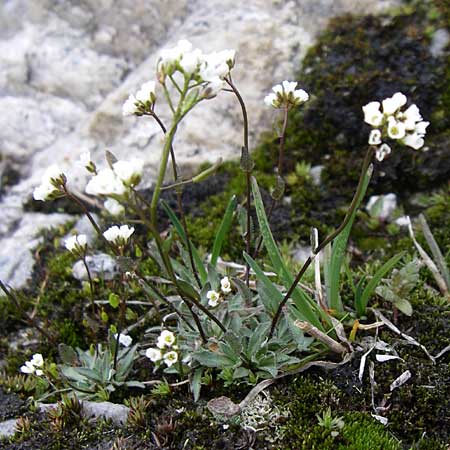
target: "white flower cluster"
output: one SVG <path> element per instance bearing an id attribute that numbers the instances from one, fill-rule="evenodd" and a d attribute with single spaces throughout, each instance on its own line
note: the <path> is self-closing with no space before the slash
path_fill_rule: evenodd
<path id="1" fill-rule="evenodd" d="M 176 338 L 173 332 L 167 330 L 163 330 L 160 335 L 157 339 L 157 348 L 148 348 L 145 353 L 147 358 L 148 358 L 158 366 L 163 362 L 169 367 L 170 367 L 178 361 L 178 347 L 176 344 Z"/>
<path id="2" fill-rule="evenodd" d="M 364 121 L 373 127 L 368 140 L 370 145 L 379 146 L 376 151 L 376 157 L 380 162 L 392 151 L 388 144 L 381 142 L 387 137 L 400 142 L 416 150 L 422 148 L 424 144 L 424 138 L 429 122 L 423 121 L 418 107 L 414 104 L 410 106 L 404 111 L 400 109 L 407 104 L 407 99 L 404 94 L 397 92 L 391 97 L 384 99 L 382 103 L 375 101 L 369 103 L 362 108 L 364 113 Z"/>
<path id="3" fill-rule="evenodd" d="M 177 71 L 181 72 L 185 78 L 194 80 L 198 83 L 207 83 L 202 94 L 202 98 L 211 98 L 218 94 L 221 89 L 225 86 L 224 78 L 234 66 L 235 62 L 235 51 L 229 49 L 208 54 L 204 54 L 200 49 L 194 49 L 191 43 L 186 40 L 180 40 L 174 48 L 161 50 L 157 66 L 158 78 L 163 83 L 167 75 L 171 76 Z"/>
<path id="4" fill-rule="evenodd" d="M 206 296 L 208 300 L 208 305 L 212 307 L 217 307 L 223 300 L 223 298 L 220 293 L 214 290 L 211 290 L 207 292 Z M 225 277 L 220 280 L 221 286 L 221 292 L 225 295 L 229 294 L 231 291 L 231 285 L 230 281 L 228 277 Z"/>
<path id="5" fill-rule="evenodd" d="M 117 226 L 113 226 L 107 229 L 103 234 L 106 240 L 119 246 L 125 245 L 130 237 L 135 231 L 134 227 L 130 227 L 127 225 L 123 225 L 119 227 Z"/>
<path id="6" fill-rule="evenodd" d="M 156 85 L 155 81 L 148 81 L 142 85 L 135 95 L 131 94 L 128 98 L 123 105 L 122 110 L 123 116 L 142 115 L 146 112 L 150 112 L 156 100 Z"/>
<path id="7" fill-rule="evenodd" d="M 71 236 L 65 240 L 65 245 L 66 249 L 75 254 L 82 254 L 85 250 L 87 247 L 87 237 L 84 233 L 79 235 Z"/>
<path id="8" fill-rule="evenodd" d="M 302 89 L 296 89 L 297 85 L 297 82 L 291 82 L 286 80 L 279 84 L 273 86 L 272 90 L 273 92 L 267 95 L 264 99 L 265 104 L 272 107 L 277 108 L 287 107 L 288 108 L 298 106 L 304 103 L 309 100 L 309 94 Z"/>
<path id="9" fill-rule="evenodd" d="M 56 165 L 49 166 L 44 174 L 40 185 L 35 188 L 33 192 L 33 199 L 41 201 L 51 200 L 63 195 L 61 188 L 66 182 L 66 178 L 61 169 Z"/>
<path id="10" fill-rule="evenodd" d="M 44 365 L 44 360 L 42 354 L 38 353 L 37 353 L 35 354 L 34 354 L 31 360 L 26 362 L 25 363 L 24 365 L 20 367 L 20 371 L 23 373 L 30 374 L 34 374 L 38 376 L 42 376 L 44 373 L 42 369 Z"/>
<path id="11" fill-rule="evenodd" d="M 118 337 L 118 333 L 114 334 L 114 339 L 117 339 L 118 338 L 119 343 L 125 347 L 129 347 L 132 343 L 133 339 L 128 335 L 120 333 Z"/>
<path id="12" fill-rule="evenodd" d="M 135 187 L 141 181 L 143 172 L 144 161 L 142 159 L 134 158 L 130 161 L 120 160 L 115 162 L 112 166 L 112 168 L 105 168 L 97 172 L 88 183 L 85 189 L 86 193 L 92 195 L 111 195 L 122 196 L 127 193 L 129 187 Z"/>

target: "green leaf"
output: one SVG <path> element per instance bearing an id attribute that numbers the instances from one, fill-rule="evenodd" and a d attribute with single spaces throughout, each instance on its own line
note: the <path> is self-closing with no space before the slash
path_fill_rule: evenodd
<path id="1" fill-rule="evenodd" d="M 233 195 L 230 200 L 228 204 L 223 218 L 216 235 L 213 246 L 211 258 L 211 265 L 215 268 L 224 242 L 230 230 L 233 218 L 233 214 L 236 208 L 237 204 L 237 198 Z"/>
<path id="2" fill-rule="evenodd" d="M 224 355 L 216 352 L 212 352 L 205 349 L 201 349 L 193 353 L 193 358 L 197 361 L 202 365 L 206 367 L 221 368 L 228 367 L 232 367 L 235 365 L 235 361 Z"/>
<path id="3" fill-rule="evenodd" d="M 294 280 L 292 276 L 288 270 L 272 235 L 259 188 L 256 179 L 252 176 L 252 188 L 254 199 L 256 212 L 264 244 L 267 250 L 273 268 L 278 271 L 278 275 L 284 285 L 288 290 Z M 301 311 L 302 317 L 309 322 L 321 330 L 325 331 L 320 319 L 321 317 L 325 322 L 329 322 L 328 316 L 304 291 L 297 287 L 292 294 L 292 298 L 297 306 Z"/>
<path id="4" fill-rule="evenodd" d="M 283 296 L 281 293 L 272 282 L 264 273 L 264 272 L 253 258 L 245 252 L 243 254 L 244 258 L 256 275 L 257 280 L 264 286 L 264 290 L 267 295 L 264 299 L 265 300 L 266 298 L 270 299 L 270 304 L 264 305 L 266 309 L 269 314 L 274 315 L 279 304 L 282 300 Z M 260 295 L 262 302 L 264 297 Z"/>
<path id="5" fill-rule="evenodd" d="M 233 379 L 246 378 L 247 378 L 249 374 L 249 370 L 243 367 L 238 367 L 234 370 L 233 375 Z"/>
<path id="6" fill-rule="evenodd" d="M 203 368 L 201 367 L 196 369 L 195 369 L 192 377 L 190 385 L 191 390 L 192 394 L 193 392 L 194 402 L 197 402 L 200 396 L 201 387 L 201 383 L 203 372 Z"/>
<path id="7" fill-rule="evenodd" d="M 58 345 L 58 347 L 59 355 L 63 363 L 69 365 L 67 366 L 72 366 L 76 364 L 78 360 L 78 358 L 77 354 L 73 348 L 65 344 L 62 343 Z"/>
<path id="8" fill-rule="evenodd" d="M 161 204 L 168 215 L 170 220 L 174 226 L 178 234 L 181 238 L 186 247 L 188 244 L 187 238 L 182 225 L 176 216 L 174 212 L 167 203 L 163 200 L 161 200 Z M 201 282 L 205 283 L 207 279 L 207 273 L 199 254 L 195 246 L 191 242 L 190 244 L 192 253 L 195 265 L 200 277 Z"/>
<path id="9" fill-rule="evenodd" d="M 355 306 L 359 317 L 365 314 L 367 305 L 370 298 L 373 294 L 376 288 L 379 284 L 382 279 L 387 273 L 391 271 L 404 255 L 404 252 L 401 252 L 388 260 L 375 274 L 367 285 L 362 294 L 358 302 Z"/>
<path id="10" fill-rule="evenodd" d="M 396 302 L 394 303 L 397 308 L 403 313 L 408 316 L 411 316 L 413 312 L 412 306 L 408 300 L 407 299 L 398 297 Z"/>
<path id="11" fill-rule="evenodd" d="M 332 252 L 328 270 L 329 277 L 329 281 L 327 285 L 327 295 L 329 306 L 331 309 L 341 313 L 343 312 L 343 305 L 339 295 L 340 287 L 340 274 L 342 265 L 345 255 L 348 240 L 356 215 L 357 211 L 366 192 L 371 176 L 372 170 L 369 169 L 366 173 L 363 181 L 361 191 L 356 199 L 356 204 L 349 221 L 341 233 L 333 240 L 332 247 Z"/>
<path id="12" fill-rule="evenodd" d="M 111 307 L 115 309 L 119 307 L 120 301 L 120 297 L 116 294 L 112 292 L 111 292 L 108 297 L 108 300 Z"/>

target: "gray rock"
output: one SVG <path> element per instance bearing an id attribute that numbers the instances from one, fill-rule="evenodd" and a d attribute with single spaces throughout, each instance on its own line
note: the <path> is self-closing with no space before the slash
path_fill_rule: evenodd
<path id="1" fill-rule="evenodd" d="M 50 1 L 9 0 L 0 4 L 0 108 L 8 113 L 0 116 L 0 153 L 13 159 L 20 167 L 22 178 L 19 184 L 10 188 L 0 201 L 3 216 L 0 225 L 0 277 L 18 287 L 28 279 L 23 274 L 17 275 L 12 268 L 19 270 L 17 255 L 29 262 L 37 229 L 43 221 L 36 214 L 35 229 L 30 230 L 31 214 L 24 223 L 23 201 L 28 199 L 49 164 L 58 163 L 68 176 L 70 186 L 83 190 L 87 179 L 74 164 L 81 153 L 90 150 L 94 161 L 104 167 L 104 149 L 108 148 L 119 158 L 141 157 L 145 160 L 147 185 L 154 176 L 160 157 L 162 135 L 156 124 L 147 119 L 121 118 L 121 106 L 125 99 L 143 82 L 154 77 L 155 62 L 161 48 L 173 45 L 179 39 L 186 38 L 205 51 L 233 48 L 238 51 L 234 77 L 250 112 L 251 148 L 256 144 L 259 134 L 273 121 L 274 111 L 265 107 L 262 100 L 273 84 L 293 76 L 307 50 L 332 17 L 344 13 L 377 13 L 390 6 L 398 4 L 399 0 L 298 0 L 284 1 L 250 0 L 239 4 L 230 0 L 88 0 L 77 2 L 68 0 Z M 199 105 L 179 128 L 176 145 L 177 159 L 184 175 L 194 172 L 204 161 L 238 158 L 242 138 L 240 109 L 233 96 L 223 92 L 217 98 Z M 167 122 L 168 111 L 159 100 L 157 110 Z"/>
<path id="2" fill-rule="evenodd" d="M 5 438 L 11 437 L 15 434 L 16 428 L 17 419 L 11 419 L 6 421 L 0 422 L 0 439 Z"/>
<path id="3" fill-rule="evenodd" d="M 431 54 L 435 57 L 439 57 L 444 55 L 446 47 L 450 44 L 450 32 L 446 29 L 442 28 L 435 31 L 433 35 L 429 50 Z"/>
<path id="4" fill-rule="evenodd" d="M 390 221 L 391 217 L 397 206 L 397 196 L 393 193 L 388 193 L 388 194 L 377 196 L 371 196 L 367 202 L 366 209 L 372 217 L 377 218 L 381 221 Z"/>
<path id="5" fill-rule="evenodd" d="M 120 272 L 116 260 L 107 254 L 102 253 L 94 255 L 87 255 L 86 260 L 92 278 L 101 278 L 105 280 L 111 280 L 117 276 Z M 88 276 L 83 261 L 79 260 L 73 265 L 72 270 L 73 275 L 77 280 L 84 281 L 88 280 Z"/>
<path id="6" fill-rule="evenodd" d="M 129 408 L 124 405 L 111 403 L 112 402 L 97 402 L 83 401 L 83 412 L 86 417 L 104 418 L 112 420 L 115 424 L 120 425 L 124 425 L 128 419 Z"/>
<path id="7" fill-rule="evenodd" d="M 313 166 L 310 171 L 310 176 L 311 174 L 313 184 L 317 186 L 319 186 L 321 183 L 321 175 L 324 168 L 324 166 L 322 165 L 316 165 L 318 166 Z"/>
<path id="8" fill-rule="evenodd" d="M 124 405 L 111 403 L 112 402 L 94 402 L 84 400 L 86 401 L 82 401 L 82 413 L 85 417 L 94 419 L 103 418 L 112 420 L 117 425 L 124 425 L 128 419 L 129 408 Z M 47 412 L 52 409 L 54 409 L 57 405 L 56 403 L 50 404 L 39 403 L 39 409 L 43 412 Z"/>

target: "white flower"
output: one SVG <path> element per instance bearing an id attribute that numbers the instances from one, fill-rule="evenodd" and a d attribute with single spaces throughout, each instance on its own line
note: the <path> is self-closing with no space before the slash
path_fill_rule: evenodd
<path id="1" fill-rule="evenodd" d="M 402 122 L 397 122 L 391 115 L 388 119 L 388 136 L 392 139 L 401 139 L 405 136 L 406 132 L 406 128 L 404 123 Z"/>
<path id="2" fill-rule="evenodd" d="M 123 245 L 127 242 L 129 238 L 134 232 L 134 228 L 127 225 L 123 225 L 119 228 L 118 226 L 113 226 L 106 230 L 103 235 L 107 241 L 115 243 L 118 245 Z"/>
<path id="3" fill-rule="evenodd" d="M 425 135 L 426 133 L 426 129 L 430 123 L 431 122 L 421 121 L 416 123 L 414 128 L 414 132 L 420 135 Z"/>
<path id="4" fill-rule="evenodd" d="M 104 206 L 107 211 L 113 216 L 118 216 L 123 214 L 125 210 L 125 209 L 119 202 L 114 199 L 109 199 L 104 202 Z"/>
<path id="5" fill-rule="evenodd" d="M 36 369 L 35 374 L 37 376 L 42 376 L 44 374 L 43 370 L 40 369 Z"/>
<path id="6" fill-rule="evenodd" d="M 132 343 L 133 339 L 128 335 L 122 334 L 122 332 L 119 336 L 119 343 L 123 345 L 125 347 L 129 347 Z M 117 334 L 118 333 L 114 334 L 114 338 L 117 339 Z"/>
<path id="7" fill-rule="evenodd" d="M 264 103 L 268 106 L 271 106 L 275 108 L 280 108 L 284 106 L 298 106 L 304 102 L 308 101 L 309 97 L 308 93 L 302 89 L 296 90 L 297 82 L 291 82 L 287 80 L 283 80 L 282 84 L 275 85 L 272 89 L 273 93 L 268 94 L 264 99 Z"/>
<path id="8" fill-rule="evenodd" d="M 157 68 L 158 72 L 164 74 L 168 74 L 172 73 L 175 68 L 175 63 L 179 62 L 183 54 L 190 52 L 192 49 L 192 45 L 189 41 L 185 40 L 180 40 L 174 48 L 167 49 L 163 49 L 160 53 Z"/>
<path id="9" fill-rule="evenodd" d="M 127 192 L 127 188 L 121 180 L 113 170 L 109 168 L 101 169 L 95 176 L 94 175 L 88 183 L 85 189 L 86 193 L 92 195 L 123 195 Z"/>
<path id="10" fill-rule="evenodd" d="M 373 101 L 362 107 L 364 114 L 364 121 L 370 125 L 376 127 L 380 126 L 383 120 L 383 115 L 380 110 L 380 103 Z"/>
<path id="11" fill-rule="evenodd" d="M 401 117 L 403 117 L 405 124 L 406 129 L 410 131 L 415 129 L 414 128 L 417 121 L 418 122 L 422 120 L 422 116 L 421 115 L 418 107 L 414 104 L 413 103 L 403 114 L 402 112 Z"/>
<path id="12" fill-rule="evenodd" d="M 216 307 L 219 304 L 220 300 L 220 294 L 217 292 L 213 290 L 211 290 L 207 292 L 206 296 L 208 300 L 208 304 L 212 307 Z"/>
<path id="13" fill-rule="evenodd" d="M 34 189 L 33 194 L 33 199 L 43 201 L 51 199 L 55 196 L 61 192 L 59 188 L 65 181 L 65 176 L 60 168 L 56 165 L 52 165 L 47 168 L 44 174 L 40 185 Z"/>
<path id="14" fill-rule="evenodd" d="M 379 161 L 383 161 L 386 155 L 390 154 L 391 153 L 391 149 L 390 146 L 384 143 L 376 150 L 376 159 Z"/>
<path id="15" fill-rule="evenodd" d="M 138 91 L 135 96 L 136 100 L 145 103 L 149 102 L 153 104 L 154 103 L 156 98 L 155 89 L 156 85 L 155 81 L 149 81 L 145 83 L 144 83 Z"/>
<path id="16" fill-rule="evenodd" d="M 416 150 L 422 148 L 424 144 L 424 140 L 422 136 L 416 133 L 411 133 L 413 134 L 408 134 L 403 138 L 402 142 L 406 145 Z"/>
<path id="17" fill-rule="evenodd" d="M 378 145 L 382 143 L 381 138 L 381 131 L 377 129 L 373 129 L 370 134 L 369 137 L 368 143 L 371 145 Z"/>
<path id="18" fill-rule="evenodd" d="M 44 363 L 44 360 L 42 354 L 38 353 L 37 353 L 33 355 L 31 361 L 30 361 L 33 366 L 38 367 L 43 367 Z"/>
<path id="19" fill-rule="evenodd" d="M 163 330 L 157 340 L 157 347 L 161 349 L 165 348 L 166 347 L 170 347 L 174 344 L 176 339 L 174 333 L 168 330 Z"/>
<path id="20" fill-rule="evenodd" d="M 121 181 L 127 185 L 133 186 L 137 185 L 140 181 L 142 176 L 143 170 L 144 161 L 138 158 L 134 158 L 130 161 L 120 160 L 113 164 L 113 171 Z"/>
<path id="21" fill-rule="evenodd" d="M 209 53 L 211 54 L 204 55 L 202 64 L 201 64 L 199 73 L 202 80 L 207 81 L 212 81 L 217 78 L 223 79 L 230 71 L 230 69 L 234 66 L 235 50 L 222 50 L 224 51 Z"/>
<path id="22" fill-rule="evenodd" d="M 161 360 L 162 358 L 162 353 L 160 349 L 154 348 L 148 348 L 145 353 L 146 357 L 150 359 L 153 362 L 157 362 Z"/>
<path id="23" fill-rule="evenodd" d="M 136 98 L 132 93 L 124 103 L 122 107 L 122 112 L 123 116 L 130 116 L 135 114 L 139 112 L 138 104 L 138 100 Z"/>
<path id="24" fill-rule="evenodd" d="M 227 294 L 231 292 L 231 284 L 228 277 L 225 277 L 220 280 L 221 285 L 221 289 L 224 294 Z"/>
<path id="25" fill-rule="evenodd" d="M 180 61 L 180 66 L 185 73 L 185 74 L 190 75 L 196 72 L 200 65 L 203 61 L 203 55 L 200 49 L 194 49 L 193 51 L 183 54 Z"/>
<path id="26" fill-rule="evenodd" d="M 35 373 L 35 367 L 30 361 L 26 361 L 24 365 L 20 367 L 20 370 L 22 373 L 31 374 Z"/>
<path id="27" fill-rule="evenodd" d="M 163 359 L 165 363 L 168 367 L 170 367 L 178 361 L 178 353 L 174 351 L 171 351 L 164 354 Z"/>
<path id="28" fill-rule="evenodd" d="M 75 252 L 82 251 L 86 248 L 87 244 L 87 237 L 85 234 L 83 234 L 72 236 L 65 240 L 65 248 L 71 252 Z"/>
<path id="29" fill-rule="evenodd" d="M 406 96 L 400 92 L 396 92 L 392 97 L 384 99 L 382 103 L 383 109 L 383 113 L 386 115 L 391 115 L 393 114 L 403 106 L 406 104 L 407 100 Z"/>
<path id="30" fill-rule="evenodd" d="M 225 87 L 225 83 L 221 78 L 217 77 L 216 77 L 209 81 L 205 86 L 201 95 L 205 98 L 210 99 L 214 97 Z"/>

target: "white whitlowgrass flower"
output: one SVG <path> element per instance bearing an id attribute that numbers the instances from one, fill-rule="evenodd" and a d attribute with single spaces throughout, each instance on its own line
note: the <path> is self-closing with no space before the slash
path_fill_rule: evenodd
<path id="1" fill-rule="evenodd" d="M 217 307 L 220 301 L 220 295 L 217 291 L 211 290 L 207 292 L 206 296 L 208 300 L 208 305 L 212 306 L 211 307 Z"/>
<path id="2" fill-rule="evenodd" d="M 122 107 L 122 115 L 125 116 L 131 116 L 135 114 L 139 113 L 139 109 L 138 105 L 139 103 L 135 96 L 132 93 L 124 103 Z"/>
<path id="3" fill-rule="evenodd" d="M 23 373 L 28 374 L 34 374 L 38 376 L 42 376 L 44 373 L 42 369 L 41 369 L 44 365 L 44 360 L 41 353 L 37 353 L 36 354 L 35 353 L 30 361 L 26 361 L 24 365 L 20 367 L 20 371 Z"/>
<path id="4" fill-rule="evenodd" d="M 388 116 L 393 114 L 406 104 L 407 100 L 406 96 L 400 92 L 396 92 L 392 97 L 384 99 L 382 102 L 383 109 L 383 113 Z"/>
<path id="5" fill-rule="evenodd" d="M 230 281 L 228 277 L 225 277 L 220 280 L 221 285 L 221 289 L 224 294 L 227 294 L 231 292 L 231 285 Z"/>
<path id="6" fill-rule="evenodd" d="M 375 128 L 370 132 L 369 141 L 369 145 L 380 145 L 375 154 L 376 158 L 381 162 L 391 151 L 390 146 L 382 142 L 384 137 L 401 142 L 405 145 L 417 150 L 424 146 L 424 138 L 429 122 L 423 121 L 418 107 L 414 104 L 410 106 L 404 111 L 400 110 L 407 102 L 406 96 L 400 92 L 396 92 L 392 97 L 387 98 L 382 101 L 382 105 L 383 113 L 380 112 L 380 102 L 371 102 L 363 107 L 364 117 L 365 122 Z"/>
<path id="7" fill-rule="evenodd" d="M 24 365 L 20 367 L 20 371 L 23 373 L 28 374 L 34 374 L 36 369 L 34 365 L 29 361 L 26 361 Z"/>
<path id="8" fill-rule="evenodd" d="M 157 66 L 157 71 L 160 78 L 164 78 L 167 75 L 171 75 L 174 71 L 176 69 L 176 65 L 180 60 L 184 54 L 190 52 L 192 49 L 192 45 L 189 41 L 185 40 L 180 40 L 174 48 L 163 49 L 160 53 L 159 58 Z"/>
<path id="9" fill-rule="evenodd" d="M 134 158 L 129 161 L 122 160 L 116 161 L 113 165 L 113 170 L 119 179 L 128 186 L 136 186 L 140 181 L 142 177 L 143 171 L 144 161 L 138 158 Z"/>
<path id="10" fill-rule="evenodd" d="M 424 145 L 424 141 L 423 136 L 416 133 L 411 133 L 413 134 L 408 134 L 403 138 L 402 142 L 406 145 L 416 150 L 421 149 Z"/>
<path id="11" fill-rule="evenodd" d="M 273 92 L 265 96 L 264 102 L 267 106 L 271 106 L 275 108 L 289 107 L 298 106 L 305 102 L 309 100 L 309 94 L 302 89 L 296 89 L 297 85 L 297 82 L 292 82 L 285 80 L 280 84 L 273 86 L 272 90 Z"/>
<path id="12" fill-rule="evenodd" d="M 122 181 L 118 176 L 112 169 L 108 168 L 104 168 L 91 178 L 87 185 L 85 189 L 86 193 L 92 195 L 115 195 L 122 196 L 127 192 L 127 188 Z"/>
<path id="13" fill-rule="evenodd" d="M 178 353 L 174 351 L 170 351 L 166 353 L 163 356 L 164 363 L 168 366 L 166 367 L 170 367 L 178 361 Z"/>
<path id="14" fill-rule="evenodd" d="M 42 354 L 38 353 L 37 353 L 33 355 L 32 358 L 30 362 L 36 367 L 43 367 L 44 363 L 44 360 Z"/>
<path id="15" fill-rule="evenodd" d="M 208 82 L 203 89 L 201 96 L 207 99 L 210 99 L 216 96 L 225 86 L 225 81 L 218 77 L 215 77 L 215 78 Z"/>
<path id="16" fill-rule="evenodd" d="M 383 115 L 380 110 L 380 102 L 371 102 L 366 105 L 362 107 L 364 114 L 364 121 L 370 125 L 377 127 L 381 125 L 383 121 Z"/>
<path id="17" fill-rule="evenodd" d="M 373 129 L 375 130 L 372 130 L 369 136 L 369 141 L 367 142 L 371 145 L 378 145 L 382 143 L 381 136 L 381 131 L 377 129 Z"/>
<path id="18" fill-rule="evenodd" d="M 156 85 L 155 81 L 149 81 L 145 83 L 144 83 L 138 91 L 135 96 L 136 100 L 145 104 L 145 103 L 149 102 L 152 104 L 155 102 L 156 98 Z"/>
<path id="19" fill-rule="evenodd" d="M 157 347 L 161 349 L 165 348 L 166 347 L 172 347 L 176 340 L 174 333 L 168 330 L 163 330 L 160 335 L 157 339 Z"/>
<path id="20" fill-rule="evenodd" d="M 61 169 L 55 164 L 48 167 L 44 174 L 40 185 L 35 188 L 33 192 L 33 198 L 36 200 L 44 201 L 53 199 L 61 195 L 61 191 L 60 187 L 66 182 L 66 178 Z"/>
<path id="21" fill-rule="evenodd" d="M 127 242 L 129 238 L 134 232 L 134 228 L 127 225 L 123 225 L 119 227 L 117 226 L 113 226 L 106 230 L 103 235 L 107 241 L 114 243 L 117 245 L 123 245 Z"/>
<path id="22" fill-rule="evenodd" d="M 387 132 L 389 137 L 396 140 L 404 138 L 406 133 L 406 128 L 404 123 L 402 122 L 396 121 L 395 117 L 390 116 L 388 119 L 388 127 Z"/>
<path id="23" fill-rule="evenodd" d="M 132 343 L 133 339 L 128 335 L 120 333 L 118 340 L 120 344 L 121 344 L 125 347 L 129 347 Z M 118 333 L 114 334 L 114 338 L 117 339 L 117 334 Z"/>
<path id="24" fill-rule="evenodd" d="M 204 55 L 203 61 L 200 67 L 200 71 L 199 73 L 202 80 L 211 82 L 218 77 L 218 78 L 222 79 L 229 73 L 231 69 L 234 65 L 235 55 L 235 50 L 222 50 L 224 51 L 209 53 L 211 54 Z"/>
<path id="25" fill-rule="evenodd" d="M 112 215 L 113 216 L 118 216 L 122 215 L 125 211 L 125 209 L 117 200 L 110 198 L 104 202 L 104 206 L 108 213 Z"/>
<path id="26" fill-rule="evenodd" d="M 382 161 L 383 161 L 385 157 L 391 153 L 391 149 L 390 146 L 384 143 L 376 150 L 376 159 L 381 162 Z"/>
<path id="27" fill-rule="evenodd" d="M 153 362 L 157 362 L 161 361 L 162 357 L 162 353 L 160 349 L 154 348 L 148 348 L 145 353 L 146 357 L 150 359 Z"/>
<path id="28" fill-rule="evenodd" d="M 82 252 L 86 249 L 87 245 L 87 237 L 84 233 L 79 235 L 71 236 L 65 240 L 65 245 L 66 249 L 73 253 L 77 253 Z"/>
<path id="29" fill-rule="evenodd" d="M 204 60 L 204 56 L 200 49 L 194 49 L 193 51 L 189 52 L 183 54 L 179 63 L 181 68 L 185 74 L 189 76 L 193 74 L 198 70 L 200 65 Z"/>

